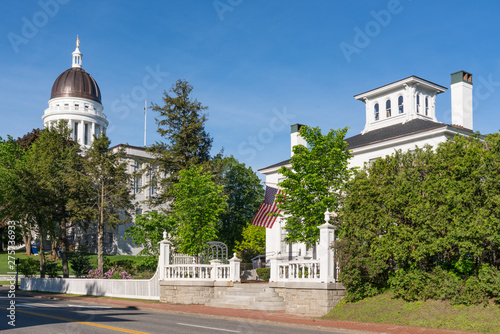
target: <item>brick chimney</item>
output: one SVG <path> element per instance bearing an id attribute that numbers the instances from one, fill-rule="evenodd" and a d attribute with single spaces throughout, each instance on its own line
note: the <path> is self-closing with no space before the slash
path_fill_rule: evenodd
<path id="1" fill-rule="evenodd" d="M 452 125 L 456 125 L 468 129 L 473 130 L 473 103 L 472 80 L 472 74 L 464 71 L 459 71 L 451 74 L 451 102 L 452 118 L 451 116 Z"/>
<path id="2" fill-rule="evenodd" d="M 291 156 L 293 156 L 293 147 L 297 145 L 300 145 L 307 146 L 307 143 L 304 138 L 301 137 L 299 133 L 300 129 L 300 128 L 305 125 L 299 124 L 295 124 L 291 125 Z"/>

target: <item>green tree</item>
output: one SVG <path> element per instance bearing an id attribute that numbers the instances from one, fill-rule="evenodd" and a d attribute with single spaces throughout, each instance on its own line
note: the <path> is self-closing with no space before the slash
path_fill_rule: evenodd
<path id="1" fill-rule="evenodd" d="M 138 253 L 143 256 L 158 257 L 159 255 L 159 243 L 163 238 L 163 232 L 165 231 L 169 234 L 173 234 L 176 223 L 171 217 L 161 214 L 156 211 L 152 211 L 140 215 L 136 215 L 134 225 L 125 231 L 125 238 L 130 237 L 138 245 L 144 248 Z"/>
<path id="2" fill-rule="evenodd" d="M 217 236 L 217 225 L 218 217 L 224 212 L 226 204 L 227 196 L 223 194 L 223 187 L 214 183 L 212 174 L 204 173 L 202 167 L 193 166 L 188 169 L 180 171 L 179 183 L 174 184 L 173 189 L 174 200 L 173 205 L 173 214 L 177 223 L 176 234 L 178 247 L 181 252 L 194 256 L 198 256 L 204 248 L 206 242 L 215 240 Z"/>
<path id="3" fill-rule="evenodd" d="M 162 204 L 172 199 L 172 185 L 178 180 L 180 171 L 190 166 L 209 162 L 211 145 L 213 140 L 205 130 L 205 123 L 207 118 L 204 112 L 208 108 L 191 97 L 193 87 L 187 81 L 177 80 L 170 90 L 171 94 L 164 92 L 163 107 L 153 103 L 152 109 L 160 115 L 154 119 L 158 126 L 157 132 L 168 142 L 158 142 L 149 149 L 155 156 L 154 166 L 158 168 L 160 174 L 164 176 L 159 181 L 161 189 L 158 198 L 154 199 L 155 204 Z"/>
<path id="4" fill-rule="evenodd" d="M 130 221 L 131 216 L 129 211 L 133 209 L 131 191 L 131 176 L 127 171 L 127 163 L 124 159 L 124 155 L 123 151 L 115 152 L 109 149 L 110 142 L 107 136 L 103 134 L 99 137 L 94 137 L 94 141 L 86 154 L 86 158 L 84 162 L 84 175 L 88 178 L 86 193 L 90 195 L 89 200 L 83 213 L 89 221 L 96 222 L 97 226 L 98 256 L 98 269 L 103 271 L 104 267 L 104 234 L 105 230 Z"/>
<path id="5" fill-rule="evenodd" d="M 233 157 L 232 156 L 221 159 L 222 167 L 220 173 L 221 183 L 224 187 L 224 193 L 227 197 L 227 206 L 225 211 L 220 215 L 218 225 L 218 239 L 227 245 L 230 250 L 234 248 L 236 242 L 240 242 L 243 238 L 242 233 L 244 229 L 252 220 L 256 212 L 262 203 L 264 198 L 264 192 L 262 184 L 254 171 L 250 167 L 246 167 L 244 163 L 240 163 Z"/>
<path id="6" fill-rule="evenodd" d="M 263 227 L 252 225 L 249 222 L 242 232 L 242 241 L 236 241 L 235 245 L 234 252 L 237 252 L 238 257 L 242 259 L 243 263 L 251 263 L 251 259 L 256 256 L 261 254 L 265 254 L 266 248 L 266 229 Z"/>
<path id="7" fill-rule="evenodd" d="M 287 236 L 287 242 L 303 242 L 309 245 L 315 244 L 319 238 L 318 226 L 324 223 L 324 212 L 328 210 L 337 212 L 340 208 L 342 197 L 342 189 L 349 178 L 348 161 L 350 155 L 344 138 L 347 132 L 347 128 L 336 130 L 332 130 L 326 135 L 322 135 L 321 129 L 304 126 L 300 129 L 300 136 L 306 140 L 308 147 L 298 145 L 293 148 L 293 155 L 291 159 L 291 168 L 283 166 L 277 171 L 286 178 L 278 184 L 284 192 L 276 195 L 278 206 L 286 216 L 286 229 L 290 231 Z"/>

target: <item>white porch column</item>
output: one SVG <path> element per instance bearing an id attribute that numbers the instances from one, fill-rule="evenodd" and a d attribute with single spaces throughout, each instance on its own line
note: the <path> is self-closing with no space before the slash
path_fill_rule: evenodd
<path id="1" fill-rule="evenodd" d="M 325 224 L 318 227 L 320 230 L 320 238 L 318 248 L 318 254 L 320 262 L 320 278 L 322 282 L 329 283 L 335 283 L 335 267 L 336 267 L 333 248 L 332 250 L 331 246 L 335 239 L 335 227 L 329 223 L 330 218 L 330 214 L 327 209 L 325 213 Z"/>
<path id="2" fill-rule="evenodd" d="M 230 268 L 230 274 L 229 272 L 230 278 L 229 276 L 230 281 L 235 282 L 240 282 L 240 274 L 241 272 L 240 267 L 241 259 L 240 259 L 236 257 L 236 253 L 233 253 L 233 257 L 229 260 Z"/>
<path id="3" fill-rule="evenodd" d="M 83 146 L 84 144 L 84 120 L 81 120 L 79 123 L 79 127 L 78 140 L 79 144 Z"/>
<path id="4" fill-rule="evenodd" d="M 96 136 L 95 130 L 96 132 L 95 122 L 92 122 L 91 132 L 89 140 L 89 144 L 92 144 L 94 137 L 95 134 Z"/>
<path id="5" fill-rule="evenodd" d="M 159 280 L 163 280 L 165 277 L 165 266 L 171 265 L 170 264 L 170 249 L 171 243 L 167 238 L 167 234 L 164 230 L 163 235 L 163 240 L 159 242 L 160 246 L 160 252 L 158 264 L 159 276 Z"/>

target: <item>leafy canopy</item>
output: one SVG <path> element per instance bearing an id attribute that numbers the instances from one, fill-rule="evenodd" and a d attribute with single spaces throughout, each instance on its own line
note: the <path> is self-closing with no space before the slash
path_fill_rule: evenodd
<path id="1" fill-rule="evenodd" d="M 324 213 L 327 209 L 331 211 L 338 211 L 342 198 L 342 189 L 349 178 L 348 161 L 350 154 L 347 149 L 347 144 L 344 139 L 348 129 L 331 130 L 327 135 L 323 135 L 320 129 L 305 126 L 300 129 L 300 136 L 306 140 L 308 147 L 299 144 L 293 148 L 293 155 L 291 159 L 291 168 L 284 166 L 277 171 L 286 178 L 278 184 L 284 193 L 276 195 L 278 206 L 286 216 L 287 242 L 303 242 L 309 245 L 315 244 L 319 238 L 318 226 L 324 223 Z"/>

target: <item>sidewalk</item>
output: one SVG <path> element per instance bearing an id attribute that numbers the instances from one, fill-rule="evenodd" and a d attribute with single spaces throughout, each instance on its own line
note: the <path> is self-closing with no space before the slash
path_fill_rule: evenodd
<path id="1" fill-rule="evenodd" d="M 392 325 L 342 321 L 326 320 L 296 316 L 287 314 L 282 311 L 260 311 L 233 309 L 209 307 L 202 305 L 172 305 L 154 302 L 126 300 L 106 297 L 95 297 L 77 296 L 61 294 L 49 294 L 38 292 L 20 291 L 16 294 L 23 296 L 30 296 L 36 298 L 41 298 L 61 300 L 65 300 L 73 302 L 83 302 L 114 305 L 118 307 L 124 307 L 158 311 L 163 312 L 201 314 L 199 315 L 227 318 L 232 318 L 251 319 L 255 321 L 285 323 L 291 325 L 321 327 L 331 329 L 348 329 L 354 332 L 363 331 L 382 333 L 407 334 L 411 333 L 428 334 L 439 334 L 464 333 L 471 334 L 471 332 L 465 332 L 400 326 Z"/>

